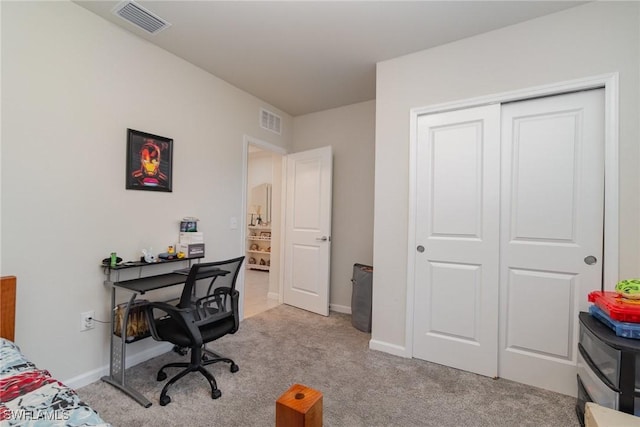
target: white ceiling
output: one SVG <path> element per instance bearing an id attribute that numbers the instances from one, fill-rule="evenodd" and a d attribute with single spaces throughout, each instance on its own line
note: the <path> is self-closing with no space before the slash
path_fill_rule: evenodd
<path id="1" fill-rule="evenodd" d="M 375 71 L 377 62 L 440 45 L 579 5 L 585 2 L 569 1 L 308 1 L 238 1 L 142 0 L 136 2 L 173 25 L 156 35 L 151 35 L 112 14 L 112 10 L 120 1 L 88 1 L 76 0 L 75 3 L 199 67 L 293 116 L 300 115 L 359 102 L 375 99 Z"/>

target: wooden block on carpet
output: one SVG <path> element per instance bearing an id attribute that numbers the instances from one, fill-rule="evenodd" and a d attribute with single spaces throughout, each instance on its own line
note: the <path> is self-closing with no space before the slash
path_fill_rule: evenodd
<path id="1" fill-rule="evenodd" d="M 591 402 L 586 403 L 585 418 L 585 427 L 625 427 L 640 426 L 640 417 L 625 413 L 612 409 L 601 406 Z"/>
<path id="2" fill-rule="evenodd" d="M 323 396 L 321 392 L 300 384 L 295 384 L 280 396 L 276 402 L 276 427 L 322 427 L 323 419 Z"/>

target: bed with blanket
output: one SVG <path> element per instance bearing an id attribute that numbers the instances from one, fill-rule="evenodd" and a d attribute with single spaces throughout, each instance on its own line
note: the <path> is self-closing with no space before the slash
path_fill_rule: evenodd
<path id="1" fill-rule="evenodd" d="M 0 284 L 0 425 L 5 426 L 105 426 L 111 426 L 101 419 L 98 413 L 81 400 L 76 392 L 51 376 L 47 370 L 40 369 L 25 356 L 14 342 L 15 296 L 16 277 L 1 277 Z"/>

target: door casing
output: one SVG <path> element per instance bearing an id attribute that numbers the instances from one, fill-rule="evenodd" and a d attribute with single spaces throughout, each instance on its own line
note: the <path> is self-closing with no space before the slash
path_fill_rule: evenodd
<path id="1" fill-rule="evenodd" d="M 241 205 L 241 212 L 243 212 L 239 225 L 241 227 L 240 240 L 240 247 L 244 248 L 246 244 L 247 230 L 247 226 L 248 222 L 247 217 L 244 213 L 247 212 L 247 188 L 249 145 L 253 145 L 270 152 L 281 155 L 283 158 L 281 174 L 282 182 L 280 183 L 282 196 L 281 198 L 280 209 L 281 214 L 279 218 L 273 218 L 272 223 L 277 221 L 280 225 L 281 234 L 280 238 L 282 243 L 280 247 L 277 279 L 279 292 L 278 301 L 280 304 L 284 304 L 284 294 L 286 245 L 283 243 L 287 240 L 286 231 L 287 176 L 287 163 L 286 158 L 290 153 L 285 149 L 276 145 L 257 139 L 247 135 L 243 135 L 243 179 Z M 244 269 L 241 269 L 239 276 L 237 287 L 242 296 L 244 291 Z M 244 319 L 244 298 L 241 297 L 239 307 L 240 317 Z M 330 285 L 329 281 L 330 271 L 327 274 L 327 313 L 324 315 L 328 315 L 328 306 Z M 327 233 L 329 241 L 325 244 L 330 246 L 330 218 Z M 331 212 L 331 203 L 329 203 L 329 212 Z M 325 149 L 326 147 L 315 149 L 318 150 Z M 331 147 L 328 147 L 331 152 Z"/>
<path id="2" fill-rule="evenodd" d="M 605 157 L 604 162 L 605 175 L 604 204 L 605 213 L 604 228 L 604 246 L 603 283 L 614 284 L 618 282 L 619 238 L 619 209 L 618 146 L 618 101 L 619 97 L 618 72 L 529 88 L 459 101 L 412 109 L 410 115 L 409 210 L 407 260 L 407 289 L 404 355 L 401 351 L 394 353 L 408 358 L 413 357 L 413 336 L 416 252 L 416 225 L 417 163 L 418 117 L 425 114 L 431 114 L 492 104 L 518 101 L 591 89 L 604 88 L 605 93 L 604 130 Z"/>

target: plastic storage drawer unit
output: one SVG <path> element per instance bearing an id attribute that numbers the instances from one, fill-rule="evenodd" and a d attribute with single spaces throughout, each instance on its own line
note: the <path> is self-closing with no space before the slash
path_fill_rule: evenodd
<path id="1" fill-rule="evenodd" d="M 602 406 L 614 409 L 619 409 L 619 397 L 620 393 L 610 388 L 606 383 L 602 381 L 586 362 L 581 351 L 578 354 L 578 375 L 583 385 L 586 392 L 591 398 L 595 402 Z"/>
<path id="2" fill-rule="evenodd" d="M 584 427 L 585 407 L 587 402 L 593 402 L 593 399 L 589 395 L 586 390 L 583 384 L 579 375 L 577 375 L 578 389 L 577 399 L 577 403 L 575 408 L 576 414 L 579 420 L 581 425 Z"/>
<path id="3" fill-rule="evenodd" d="M 581 323 L 579 341 L 582 346 L 595 366 L 609 381 L 615 388 L 620 388 L 620 379 L 621 351 L 608 345 L 598 338 L 588 329 Z M 635 388 L 640 390 L 640 369 L 637 369 L 635 375 Z M 635 365 L 640 367 L 640 354 L 637 353 Z"/>
<path id="4" fill-rule="evenodd" d="M 586 392 L 593 402 L 603 406 L 623 412 L 636 415 L 640 414 L 640 380 L 635 372 L 640 372 L 640 340 L 619 337 L 606 325 L 588 313 L 580 311 L 579 315 L 580 329 L 578 349 L 578 375 Z M 577 405 L 583 403 L 579 399 Z M 580 412 L 578 406 L 576 412 Z"/>

